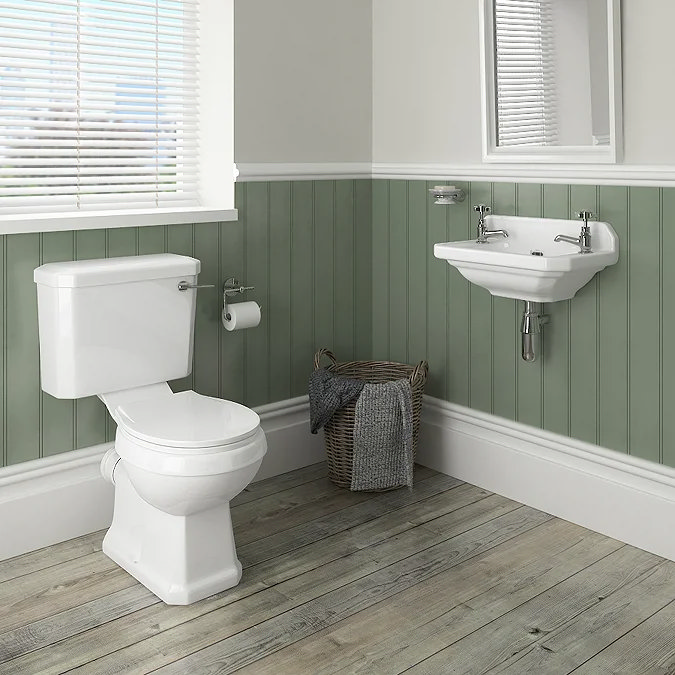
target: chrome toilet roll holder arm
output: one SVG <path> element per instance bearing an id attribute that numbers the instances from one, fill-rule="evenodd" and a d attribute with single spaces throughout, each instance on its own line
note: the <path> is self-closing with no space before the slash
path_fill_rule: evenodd
<path id="1" fill-rule="evenodd" d="M 229 277 L 223 284 L 223 314 L 228 321 L 232 318 L 228 310 L 228 297 L 235 296 L 238 294 L 242 294 L 247 291 L 256 289 L 254 286 L 244 286 L 234 277 Z"/>

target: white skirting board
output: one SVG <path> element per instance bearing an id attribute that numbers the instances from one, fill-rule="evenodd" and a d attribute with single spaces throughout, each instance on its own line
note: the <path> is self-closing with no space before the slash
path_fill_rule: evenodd
<path id="1" fill-rule="evenodd" d="M 99 467 L 101 459 L 112 444 L 104 444 L 42 459 L 39 459 L 0 469 L 0 560 L 2 560 L 108 527 L 112 518 L 114 488 L 101 477 Z M 277 475 L 321 461 L 325 458 L 322 435 L 312 436 L 309 431 L 309 411 L 308 400 L 305 396 L 256 408 L 268 440 L 268 451 L 254 481 Z"/>
<path id="2" fill-rule="evenodd" d="M 625 455 L 587 443 L 429 397 L 425 397 L 417 458 L 421 464 L 645 550 L 675 561 L 675 539 L 672 535 L 675 518 L 675 469 Z"/>

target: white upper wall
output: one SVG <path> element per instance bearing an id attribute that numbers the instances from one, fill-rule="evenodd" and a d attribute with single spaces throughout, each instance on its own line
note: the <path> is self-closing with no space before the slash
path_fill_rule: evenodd
<path id="1" fill-rule="evenodd" d="M 478 35 L 478 0 L 373 0 L 373 162 L 449 163 L 456 164 L 481 162 L 481 131 Z"/>
<path id="2" fill-rule="evenodd" d="M 675 22 L 675 3 L 671 0 L 622 0 L 623 81 L 624 95 L 625 163 L 664 164 L 675 165 L 675 134 L 673 130 L 673 112 L 675 108 L 675 89 L 672 84 L 673 78 L 673 66 L 672 45 Z"/>
<path id="3" fill-rule="evenodd" d="M 372 0 L 235 0 L 235 160 L 240 163 L 277 162 L 371 162 L 372 97 Z"/>
<path id="4" fill-rule="evenodd" d="M 373 0 L 373 161 L 377 163 L 443 163 L 456 165 L 481 163 L 481 112 L 478 22 L 479 0 Z M 672 131 L 675 89 L 672 85 L 672 28 L 675 24 L 675 3 L 671 0 L 622 0 L 622 19 L 624 116 L 624 164 L 675 165 L 675 135 Z"/>
<path id="5" fill-rule="evenodd" d="M 235 158 L 239 163 L 276 162 L 341 162 L 481 164 L 478 0 L 235 0 Z M 675 95 L 671 82 L 672 58 L 671 54 L 672 28 L 675 24 L 675 3 L 671 0 L 622 0 L 622 16 L 625 164 L 675 165 L 675 135 L 671 132 Z"/>

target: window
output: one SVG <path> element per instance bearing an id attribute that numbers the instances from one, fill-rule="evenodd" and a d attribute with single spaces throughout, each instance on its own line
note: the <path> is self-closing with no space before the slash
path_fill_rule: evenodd
<path id="1" fill-rule="evenodd" d="M 114 226 L 110 219 L 120 212 L 137 215 L 157 214 L 146 223 L 171 222 L 170 212 L 185 214 L 173 222 L 195 221 L 195 211 L 206 210 L 213 219 L 213 209 L 232 209 L 232 74 L 232 0 L 22 0 L 0 4 L 0 54 L 0 215 L 2 219 L 104 214 L 108 219 L 99 226 Z M 200 67 L 205 55 L 217 61 Z M 218 106 L 220 130 L 215 119 L 214 106 Z M 119 224 L 131 224 L 121 217 Z M 211 174 L 218 165 L 217 178 Z"/>
<path id="2" fill-rule="evenodd" d="M 557 134 L 553 20 L 550 0 L 495 0 L 496 79 L 497 103 L 497 142 L 499 146 L 546 145 L 556 144 Z"/>

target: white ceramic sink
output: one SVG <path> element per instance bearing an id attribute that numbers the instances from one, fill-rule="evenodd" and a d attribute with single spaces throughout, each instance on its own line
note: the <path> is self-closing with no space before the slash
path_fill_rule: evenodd
<path id="1" fill-rule="evenodd" d="M 568 220 L 490 215 L 485 218 L 487 230 L 503 229 L 508 232 L 508 239 L 501 236 L 490 237 L 489 242 L 484 244 L 477 243 L 473 240 L 439 243 L 434 246 L 434 255 L 456 267 L 465 278 L 489 291 L 492 295 L 536 302 L 552 302 L 571 298 L 599 271 L 617 262 L 619 253 L 618 237 L 611 226 L 604 222 L 590 221 L 592 252 L 581 254 L 578 246 L 567 242 L 555 242 L 554 237 L 559 234 L 578 237 L 583 223 L 579 220 Z"/>

